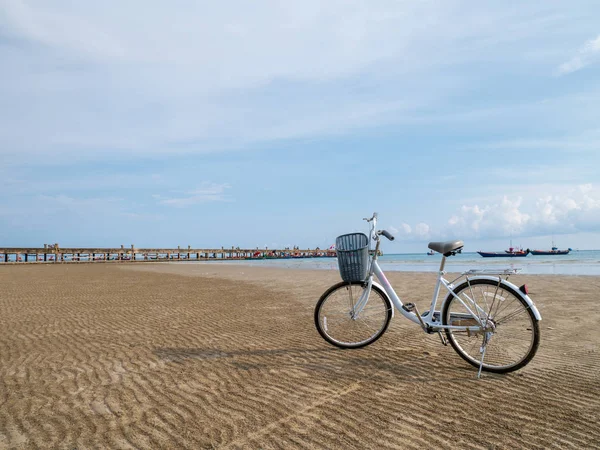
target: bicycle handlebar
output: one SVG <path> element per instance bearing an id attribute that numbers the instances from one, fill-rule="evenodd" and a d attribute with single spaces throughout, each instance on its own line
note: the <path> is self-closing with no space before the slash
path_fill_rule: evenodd
<path id="1" fill-rule="evenodd" d="M 371 235 L 375 240 L 377 235 L 381 235 L 385 236 L 388 240 L 392 241 L 396 238 L 393 235 L 386 230 L 382 230 L 375 232 L 376 225 L 378 216 L 378 212 L 374 212 L 372 217 L 370 218 L 363 218 L 363 220 L 368 221 L 366 222 L 372 223 L 371 228 Z"/>
<path id="2" fill-rule="evenodd" d="M 381 234 L 391 241 L 392 241 L 396 238 L 394 236 L 390 234 L 387 230 L 381 230 L 380 233 Z"/>

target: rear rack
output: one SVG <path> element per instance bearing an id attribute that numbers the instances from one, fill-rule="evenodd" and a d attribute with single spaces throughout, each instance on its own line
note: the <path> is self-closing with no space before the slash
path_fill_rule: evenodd
<path id="1" fill-rule="evenodd" d="M 523 268 L 507 268 L 505 269 L 472 269 L 464 272 L 460 275 L 511 275 L 518 274 Z"/>

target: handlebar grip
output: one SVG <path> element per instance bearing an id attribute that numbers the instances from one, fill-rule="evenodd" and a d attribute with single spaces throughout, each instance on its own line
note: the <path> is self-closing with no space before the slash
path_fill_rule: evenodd
<path id="1" fill-rule="evenodd" d="M 381 233 L 383 235 L 388 239 L 391 241 L 393 241 L 395 239 L 393 235 L 392 235 L 386 230 L 382 230 Z"/>

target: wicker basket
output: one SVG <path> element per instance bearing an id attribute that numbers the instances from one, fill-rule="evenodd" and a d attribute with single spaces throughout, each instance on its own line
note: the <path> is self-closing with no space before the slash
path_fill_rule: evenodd
<path id="1" fill-rule="evenodd" d="M 367 236 L 362 233 L 352 233 L 339 236 L 336 240 L 336 249 L 340 274 L 343 281 L 350 282 L 359 282 L 363 281 L 367 278 L 369 255 L 369 241 Z"/>

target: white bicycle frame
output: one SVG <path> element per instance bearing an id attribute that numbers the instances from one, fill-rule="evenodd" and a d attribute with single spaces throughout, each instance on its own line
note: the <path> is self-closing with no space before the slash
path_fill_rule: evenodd
<path id="1" fill-rule="evenodd" d="M 367 286 L 354 309 L 354 315 L 358 316 L 367 304 L 373 285 L 383 289 L 397 310 L 408 319 L 418 324 L 427 332 L 438 332 L 445 329 L 462 331 L 477 332 L 483 330 L 486 326 L 488 318 L 484 309 L 479 306 L 472 295 L 464 294 L 464 299 L 458 296 L 454 292 L 455 285 L 444 278 L 445 273 L 444 269 L 446 256 L 442 257 L 437 279 L 429 311 L 420 315 L 405 309 L 402 301 L 396 293 L 383 272 L 377 261 L 380 239 L 379 233 L 375 232 L 377 217 L 377 213 L 370 219 L 364 219 L 372 223 L 370 238 L 377 242 L 376 248 L 372 257 L 367 282 Z M 463 305 L 470 314 L 459 314 L 462 319 L 474 319 L 478 325 L 471 326 L 459 325 L 442 325 L 440 313 L 436 319 L 436 309 L 441 286 L 444 286 L 447 291 Z M 521 292 L 518 287 L 501 278 L 501 275 L 509 275 L 517 272 L 513 269 L 497 271 L 471 270 L 460 275 L 466 275 L 468 280 L 472 281 L 482 279 L 492 281 L 512 288 L 521 295 L 531 309 L 537 320 L 541 320 L 541 316 L 530 298 Z M 372 280 L 374 275 L 379 279 L 380 285 Z M 468 275 L 476 275 L 470 279 Z"/>

